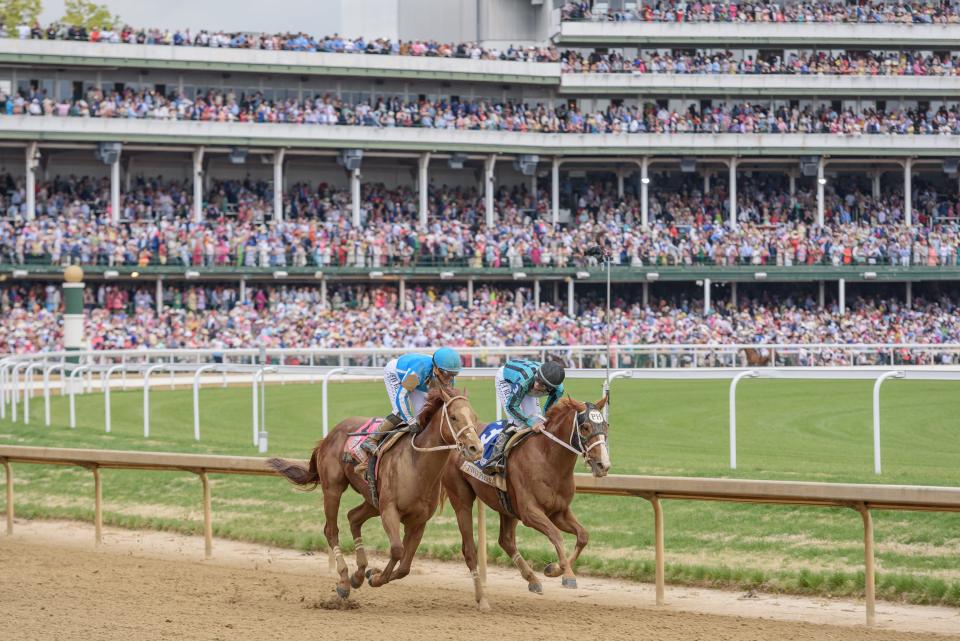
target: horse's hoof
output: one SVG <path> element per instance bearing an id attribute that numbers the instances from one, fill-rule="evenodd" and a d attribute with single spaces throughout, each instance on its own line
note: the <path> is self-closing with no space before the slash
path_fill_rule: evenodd
<path id="1" fill-rule="evenodd" d="M 341 587 L 341 586 L 337 584 L 336 589 L 337 594 L 341 599 L 345 600 L 349 597 L 350 591 L 349 589 Z"/>
<path id="2" fill-rule="evenodd" d="M 350 583 L 353 589 L 358 589 L 362 587 L 364 581 L 363 576 L 356 574 L 350 576 Z"/>
<path id="3" fill-rule="evenodd" d="M 575 577 L 570 578 L 564 577 L 562 580 L 562 587 L 572 589 L 577 589 L 577 581 Z"/>
<path id="4" fill-rule="evenodd" d="M 563 571 L 557 562 L 550 562 L 544 569 L 544 575 L 550 578 L 555 578 L 561 576 L 563 573 Z"/>
<path id="5" fill-rule="evenodd" d="M 372 569 L 367 569 L 365 576 L 369 580 L 374 573 L 374 570 L 371 568 Z"/>
<path id="6" fill-rule="evenodd" d="M 490 612 L 491 608 L 486 598 L 482 598 L 477 604 L 478 611 L 483 612 Z"/>
<path id="7" fill-rule="evenodd" d="M 543 595 L 543 590 L 541 583 L 529 583 L 528 586 L 528 590 L 533 593 Z"/>

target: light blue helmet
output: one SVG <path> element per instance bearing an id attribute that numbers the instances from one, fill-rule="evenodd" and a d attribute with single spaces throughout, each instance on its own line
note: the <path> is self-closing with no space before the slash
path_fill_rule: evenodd
<path id="1" fill-rule="evenodd" d="M 444 347 L 436 350 L 433 355 L 432 359 L 435 367 L 440 370 L 456 374 L 460 372 L 462 368 L 462 361 L 458 351 L 448 347 Z"/>

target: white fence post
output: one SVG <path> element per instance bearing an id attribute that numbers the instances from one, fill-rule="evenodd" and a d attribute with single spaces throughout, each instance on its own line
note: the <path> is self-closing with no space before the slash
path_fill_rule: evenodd
<path id="1" fill-rule="evenodd" d="M 76 428 L 75 393 L 78 386 L 77 380 L 77 375 L 82 373 L 90 369 L 91 365 L 82 365 L 75 368 L 71 371 L 68 382 L 70 418 L 69 426 L 72 430 Z M 82 379 L 81 377 L 79 385 L 82 385 Z"/>
<path id="2" fill-rule="evenodd" d="M 347 372 L 347 369 L 342 367 L 339 367 L 332 369 L 325 374 L 322 381 L 322 432 L 323 438 L 327 437 L 329 429 L 328 414 L 328 384 L 331 376 L 338 374 L 343 374 Z"/>
<path id="3" fill-rule="evenodd" d="M 883 382 L 889 378 L 905 378 L 905 371 L 890 371 L 880 375 L 875 381 L 873 389 L 873 432 L 874 454 L 874 466 L 876 476 L 881 474 L 880 424 L 880 389 Z"/>
<path id="4" fill-rule="evenodd" d="M 730 457 L 730 468 L 735 470 L 737 466 L 736 449 L 736 388 L 740 380 L 744 378 L 753 378 L 758 377 L 758 372 L 751 370 L 739 373 L 732 378 L 729 390 L 729 435 Z"/>
<path id="5" fill-rule="evenodd" d="M 602 389 L 602 398 L 607 397 L 610 391 L 611 382 L 619 378 L 633 378 L 633 372 L 628 370 L 620 370 L 611 373 L 607 379 L 605 379 Z M 609 418 L 609 402 L 604 404 L 603 414 L 605 420 Z"/>
<path id="6" fill-rule="evenodd" d="M 118 364 L 110 367 L 105 371 L 104 378 L 103 392 L 104 396 L 105 418 L 105 433 L 111 433 L 111 422 L 110 379 L 114 372 L 118 370 L 125 370 L 125 364 Z"/>
<path id="7" fill-rule="evenodd" d="M 194 436 L 196 441 L 200 441 L 200 422 L 199 413 L 200 409 L 199 400 L 200 377 L 204 372 L 213 370 L 221 366 L 217 364 L 210 364 L 199 367 L 193 376 L 193 406 L 194 428 Z"/>
<path id="8" fill-rule="evenodd" d="M 150 377 L 153 372 L 164 368 L 167 364 L 159 363 L 146 368 L 143 378 L 143 416 L 144 438 L 149 438 L 150 429 L 149 420 L 149 385 Z"/>
<path id="9" fill-rule="evenodd" d="M 8 368 L 13 364 L 9 361 L 5 359 L 0 360 L 0 419 L 6 419 L 7 391 L 8 386 L 7 383 L 8 378 L 7 376 Z"/>
<path id="10" fill-rule="evenodd" d="M 34 368 L 44 365 L 45 361 L 36 361 L 27 366 L 24 377 L 24 404 L 23 421 L 25 425 L 29 424 L 30 412 L 30 400 L 32 393 L 31 387 Z"/>
<path id="11" fill-rule="evenodd" d="M 61 379 L 64 378 L 63 370 L 64 366 L 62 363 L 53 363 L 44 368 L 43 373 L 44 412 L 45 422 L 45 426 L 49 427 L 51 423 L 50 398 L 50 387 L 49 382 L 50 374 L 55 370 L 61 370 Z"/>

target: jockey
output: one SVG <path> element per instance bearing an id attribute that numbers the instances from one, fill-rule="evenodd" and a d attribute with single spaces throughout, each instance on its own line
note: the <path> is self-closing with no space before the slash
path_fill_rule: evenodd
<path id="1" fill-rule="evenodd" d="M 508 424 L 498 437 L 494 451 L 500 451 L 510 437 L 521 427 L 528 427 L 539 433 L 543 430 L 545 421 L 544 415 L 562 396 L 564 392 L 563 382 L 565 377 L 564 365 L 556 362 L 540 362 L 528 360 L 511 360 L 498 370 L 495 380 L 495 386 L 498 402 L 505 412 Z M 501 458 L 495 458 L 484 465 L 484 471 L 491 474 L 500 470 Z M 544 396 L 548 396 L 541 412 L 539 399 Z"/>
<path id="2" fill-rule="evenodd" d="M 452 348 L 444 347 L 436 350 L 432 356 L 423 354 L 411 353 L 389 361 L 384 369 L 384 380 L 392 408 L 392 413 L 387 416 L 376 430 L 360 446 L 371 454 L 375 453 L 385 433 L 405 423 L 414 432 L 418 431 L 417 417 L 425 402 L 427 393 L 433 385 L 451 386 L 457 373 L 462 369 L 462 361 L 458 352 Z M 361 475 L 363 466 L 358 465 L 357 473 Z"/>

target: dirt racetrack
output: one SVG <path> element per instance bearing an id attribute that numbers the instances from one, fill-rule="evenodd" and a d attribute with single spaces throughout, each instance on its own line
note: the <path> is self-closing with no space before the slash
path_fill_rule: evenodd
<path id="1" fill-rule="evenodd" d="M 217 540 L 213 560 L 201 561 L 202 543 L 197 538 L 161 533 L 107 529 L 102 548 L 93 548 L 91 526 L 73 522 L 18 522 L 14 537 L 0 536 L 0 639 L 13 641 L 90 640 L 254 640 L 287 639 L 301 641 L 336 639 L 394 641 L 483 638 L 565 641 L 633 639 L 739 641 L 960 639 L 960 611 L 946 608 L 918 608 L 880 604 L 877 617 L 881 628 L 871 630 L 856 624 L 863 620 L 862 604 L 772 596 L 756 597 L 668 587 L 668 606 L 655 608 L 649 588 L 582 577 L 580 591 L 562 590 L 556 582 L 545 582 L 545 596 L 531 595 L 510 569 L 493 569 L 489 580 L 492 614 L 480 614 L 473 608 L 471 585 L 464 569 L 453 564 L 419 562 L 418 574 L 375 591 L 367 586 L 353 593 L 350 609 L 328 609 L 335 602 L 324 556 Z M 691 609 L 731 613 L 732 617 Z"/>

